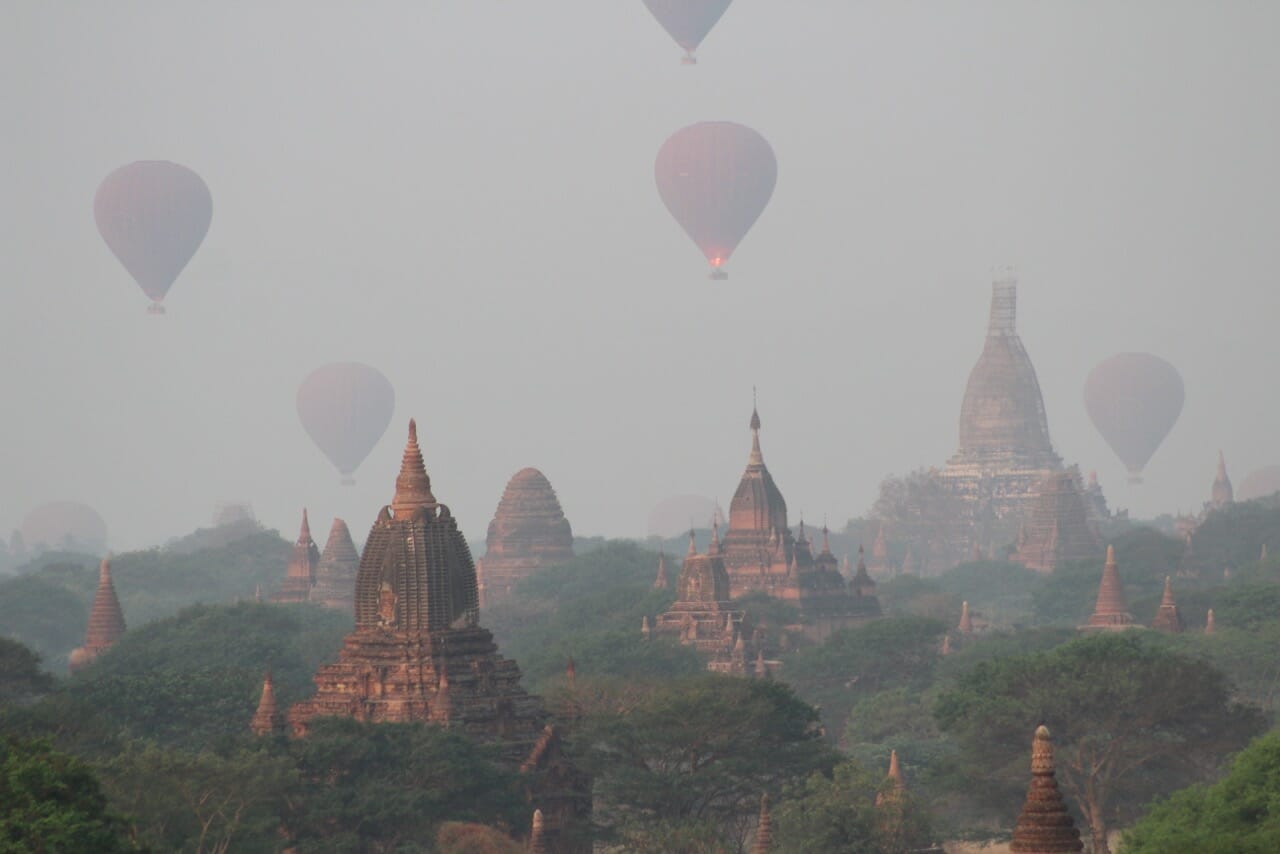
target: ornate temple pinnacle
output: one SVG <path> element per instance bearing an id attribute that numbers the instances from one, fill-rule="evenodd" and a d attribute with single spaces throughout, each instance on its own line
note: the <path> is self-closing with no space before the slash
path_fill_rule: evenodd
<path id="1" fill-rule="evenodd" d="M 753 409 L 749 425 L 752 432 L 752 448 L 749 457 L 748 465 L 763 466 L 763 459 L 759 442 L 759 431 L 761 426 L 761 422 L 756 408 L 753 404 Z"/>
<path id="2" fill-rule="evenodd" d="M 770 799 L 767 793 L 762 795 L 755 842 L 752 849 L 752 854 L 768 854 L 772 849 L 772 826 L 770 808 Z"/>
<path id="3" fill-rule="evenodd" d="M 689 532 L 689 546 L 686 555 L 688 557 L 697 555 L 695 532 L 692 527 Z"/>
<path id="4" fill-rule="evenodd" d="M 401 469 L 396 481 L 396 490 L 392 505 L 393 516 L 398 519 L 407 518 L 420 509 L 435 506 L 437 502 L 431 491 L 430 479 L 426 472 L 423 457 L 418 444 L 416 421 L 412 418 L 409 423 L 408 439 L 403 456 Z"/>
<path id="5" fill-rule="evenodd" d="M 297 542 L 302 545 L 306 545 L 313 541 L 309 525 L 308 512 L 304 506 L 299 536 Z"/>
<path id="6" fill-rule="evenodd" d="M 1031 769 L 1033 774 L 1041 775 L 1055 773 L 1055 768 L 1052 741 L 1050 732 L 1046 726 L 1040 725 L 1036 730 L 1033 739 Z"/>

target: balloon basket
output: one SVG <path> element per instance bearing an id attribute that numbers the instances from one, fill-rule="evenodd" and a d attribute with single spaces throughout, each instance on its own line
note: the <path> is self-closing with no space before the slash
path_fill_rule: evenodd
<path id="1" fill-rule="evenodd" d="M 1144 482 L 1144 477 L 1140 474 L 1129 474 L 1127 481 L 1129 485 L 1142 485 Z"/>
<path id="2" fill-rule="evenodd" d="M 353 486 L 356 484 L 356 480 L 352 477 L 348 476 L 344 476 L 340 481 L 340 486 Z"/>
<path id="3" fill-rule="evenodd" d="M 166 315 L 166 310 L 162 303 L 157 301 L 150 304 L 145 312 L 150 315 Z"/>
<path id="4" fill-rule="evenodd" d="M 723 281 L 728 279 L 728 273 L 720 269 L 713 269 L 709 275 L 709 279 L 716 281 Z"/>
<path id="5" fill-rule="evenodd" d="M 681 64 L 685 66 L 690 66 L 697 65 L 698 63 L 696 56 L 691 53 L 687 53 L 681 60 Z"/>

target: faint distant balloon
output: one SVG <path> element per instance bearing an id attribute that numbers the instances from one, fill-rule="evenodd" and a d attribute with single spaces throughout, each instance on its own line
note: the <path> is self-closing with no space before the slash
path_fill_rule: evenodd
<path id="1" fill-rule="evenodd" d="M 1271 465 L 1263 467 L 1248 474 L 1241 482 L 1236 492 L 1237 499 L 1243 501 L 1255 500 L 1261 498 L 1268 497 L 1280 491 L 1280 465 Z"/>
<path id="2" fill-rule="evenodd" d="M 1096 428 L 1128 469 L 1130 483 L 1141 483 L 1144 468 L 1178 419 L 1184 403 L 1184 386 L 1179 372 L 1168 362 L 1151 354 L 1139 353 L 1122 353 L 1104 360 L 1091 371 L 1085 383 L 1084 394 L 1086 409 Z"/>
<path id="3" fill-rule="evenodd" d="M 94 202 L 94 215 L 100 235 L 124 267 L 152 301 L 148 313 L 164 314 L 162 299 L 202 243 L 211 222 L 212 200 L 208 187 L 198 174 L 187 167 L 167 161 L 138 161 L 116 169 L 99 185 Z"/>
<path id="4" fill-rule="evenodd" d="M 647 535 L 668 538 L 687 532 L 691 527 L 702 528 L 709 528 L 714 520 L 720 520 L 723 514 L 717 502 L 709 498 L 695 495 L 674 495 L 662 500 L 652 508 L 648 518 Z"/>
<path id="5" fill-rule="evenodd" d="M 297 394 L 298 415 L 306 432 L 342 475 L 342 483 L 346 486 L 355 482 L 351 476 L 385 433 L 393 414 L 395 399 L 394 389 L 384 375 L 370 366 L 358 363 L 333 363 L 315 370 L 302 382 Z"/>
<path id="6" fill-rule="evenodd" d="M 98 554 L 105 550 L 107 539 L 107 527 L 101 516 L 92 508 L 82 503 L 70 501 L 56 501 L 39 506 L 26 515 L 20 527 L 23 541 L 30 550 L 70 550 Z"/>
<path id="7" fill-rule="evenodd" d="M 712 267 L 711 279 L 728 278 L 722 267 L 768 204 L 777 182 L 777 162 L 770 144 L 754 129 L 730 122 L 703 122 L 680 129 L 661 146 L 655 165 L 655 176 L 660 196 L 669 211 L 703 253 Z"/>
<path id="8" fill-rule="evenodd" d="M 693 53 L 731 4 L 732 0 L 643 0 L 648 9 L 668 33 L 686 51 L 682 64 L 693 65 L 698 61 Z"/>

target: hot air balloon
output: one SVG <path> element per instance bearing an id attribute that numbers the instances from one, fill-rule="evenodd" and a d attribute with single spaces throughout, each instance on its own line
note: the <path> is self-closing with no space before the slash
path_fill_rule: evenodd
<path id="1" fill-rule="evenodd" d="M 722 267 L 769 202 L 776 183 L 777 162 L 770 144 L 757 132 L 745 126 L 729 122 L 702 122 L 679 130 L 662 145 L 654 166 L 659 195 L 670 212 L 702 251 L 712 268 L 711 279 L 728 278 Z"/>
<path id="2" fill-rule="evenodd" d="M 394 389 L 384 375 L 370 366 L 358 363 L 334 363 L 318 368 L 303 381 L 297 393 L 297 412 L 306 432 L 342 475 L 342 484 L 349 485 L 355 482 L 352 475 L 386 431 L 393 413 L 395 398 Z"/>
<path id="3" fill-rule="evenodd" d="M 694 65 L 697 61 L 694 52 L 702 41 L 728 8 L 732 0 L 643 0 L 649 10 L 667 32 L 686 52 L 681 62 L 686 65 Z"/>
<path id="4" fill-rule="evenodd" d="M 36 507 L 24 517 L 20 528 L 24 543 L 30 548 L 41 550 L 71 550 L 97 554 L 102 553 L 106 546 L 107 530 L 105 522 L 94 509 L 82 503 L 71 501 L 56 501 Z"/>
<path id="5" fill-rule="evenodd" d="M 1104 360 L 1091 371 L 1085 383 L 1084 394 L 1086 409 L 1096 428 L 1128 469 L 1130 483 L 1141 483 L 1143 469 L 1178 419 L 1184 402 L 1184 388 L 1180 374 L 1170 363 L 1156 356 L 1143 353 L 1122 353 Z"/>
<path id="6" fill-rule="evenodd" d="M 167 161 L 138 161 L 115 170 L 99 185 L 94 202 L 94 214 L 98 229 L 106 244 L 142 289 L 153 300 L 148 313 L 164 314 L 162 299 L 203 241 L 211 222 L 212 202 L 208 187 L 196 173 L 187 167 Z"/>

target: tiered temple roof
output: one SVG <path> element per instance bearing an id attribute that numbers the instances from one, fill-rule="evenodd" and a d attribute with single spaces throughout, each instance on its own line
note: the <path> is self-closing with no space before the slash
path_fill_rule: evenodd
<path id="1" fill-rule="evenodd" d="M 359 563 L 359 558 L 347 525 L 342 519 L 334 518 L 328 538 L 316 569 L 316 582 L 311 594 L 311 600 L 328 608 L 353 613 L 354 603 L 354 591 Z"/>
<path id="2" fill-rule="evenodd" d="M 319 548 L 312 538 L 307 512 L 304 507 L 300 532 L 291 554 L 285 578 L 282 585 L 273 597 L 273 601 L 283 603 L 309 602 L 315 582 L 320 556 Z"/>
<path id="3" fill-rule="evenodd" d="M 537 468 L 523 468 L 510 479 L 488 528 L 485 554 L 478 567 L 483 603 L 492 604 L 509 596 L 515 585 L 546 567 L 563 563 L 573 558 L 573 534 L 555 492 L 546 477 Z"/>
<path id="4" fill-rule="evenodd" d="M 1119 575 L 1113 546 L 1108 546 L 1105 563 L 1094 610 L 1086 625 L 1079 627 L 1081 631 L 1102 630 L 1121 630 L 1133 628 L 1135 624 L 1132 616 L 1128 611 Z"/>
<path id="5" fill-rule="evenodd" d="M 1085 560 L 1096 556 L 1101 549 L 1101 543 L 1089 519 L 1087 508 L 1072 472 L 1064 471 L 1052 474 L 1042 480 L 1038 486 L 1030 507 L 1030 511 L 1021 528 L 1012 561 L 1042 573 L 1050 573 L 1062 562 Z"/>
<path id="6" fill-rule="evenodd" d="M 69 668 L 73 673 L 85 667 L 117 641 L 125 633 L 126 625 L 112 579 L 110 558 L 101 560 L 99 571 L 99 581 L 91 609 L 83 646 L 72 651 L 69 658 Z"/>
<path id="7" fill-rule="evenodd" d="M 708 670 L 744 675 L 748 673 L 748 665 L 758 648 L 752 640 L 744 637 L 744 612 L 734 609 L 729 599 L 730 583 L 722 556 L 717 525 L 707 554 L 698 554 L 694 531 L 690 531 L 689 548 L 676 580 L 677 601 L 665 612 L 657 617 L 652 630 L 661 635 L 677 637 L 682 644 L 691 646 L 708 658 Z"/>
<path id="8" fill-rule="evenodd" d="M 542 779 L 542 765 L 557 753 L 546 744 L 546 713 L 539 698 L 525 693 L 517 663 L 500 656 L 490 633 L 479 625 L 479 603 L 475 569 L 468 545 L 448 507 L 434 497 L 418 443 L 416 425 L 412 421 L 393 500 L 378 513 L 363 549 L 355 589 L 355 628 L 347 637 L 335 663 L 322 665 L 315 676 L 317 690 L 313 698 L 294 705 L 287 718 L 294 736 L 305 736 L 312 721 L 321 716 L 341 716 L 369 722 L 427 722 L 457 730 L 494 746 L 509 763 Z M 538 791 L 535 786 L 534 803 L 545 811 L 547 839 L 554 839 L 568 817 L 589 808 L 573 798 Z"/>
<path id="9" fill-rule="evenodd" d="M 1062 854 L 1082 851 L 1084 846 L 1056 783 L 1052 742 L 1049 730 L 1041 725 L 1036 731 L 1033 739 L 1031 764 L 1032 778 L 1024 805 L 1016 823 L 1010 851 L 1016 854 Z"/>
<path id="10" fill-rule="evenodd" d="M 752 854 L 768 854 L 772 851 L 773 845 L 772 825 L 770 807 L 770 798 L 766 793 L 761 799 L 760 812 L 756 832 L 755 840 L 752 850 Z"/>
<path id="11" fill-rule="evenodd" d="M 1181 633 L 1184 629 L 1184 624 L 1179 610 L 1172 593 L 1171 578 L 1166 576 L 1162 600 L 1155 615 L 1152 625 L 1153 629 L 1170 633 Z"/>

